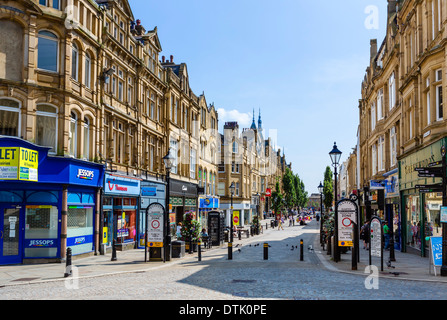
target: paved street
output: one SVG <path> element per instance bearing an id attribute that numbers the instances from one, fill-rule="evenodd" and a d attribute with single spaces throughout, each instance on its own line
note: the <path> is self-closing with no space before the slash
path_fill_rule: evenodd
<path id="1" fill-rule="evenodd" d="M 432 300 L 445 299 L 447 295 L 447 283 L 439 282 L 411 281 L 388 278 L 379 278 L 377 289 L 366 289 L 365 284 L 366 274 L 352 274 L 339 272 L 329 269 L 320 261 L 322 254 L 314 243 L 318 234 L 316 220 L 305 226 L 284 227 L 284 230 L 271 229 L 265 230 L 264 234 L 246 239 L 236 241 L 232 261 L 227 260 L 227 247 L 204 251 L 201 263 L 196 256 L 185 257 L 174 263 L 159 264 L 155 267 L 110 275 L 96 276 L 86 278 L 51 281 L 33 284 L 0 287 L 0 299 L 21 299 L 32 300 L 36 299 L 81 300 L 108 299 L 189 300 L 245 300 L 249 299 L 326 300 L 341 300 L 345 299 L 360 300 L 391 299 L 404 300 L 409 299 Z M 263 259 L 263 242 L 269 243 L 268 260 Z M 304 261 L 300 261 L 299 243 L 302 238 L 304 243 Z M 313 245 L 314 251 L 308 251 L 309 244 Z"/>

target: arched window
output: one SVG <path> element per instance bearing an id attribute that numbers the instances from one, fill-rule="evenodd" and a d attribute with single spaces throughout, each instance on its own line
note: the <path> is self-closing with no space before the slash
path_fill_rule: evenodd
<path id="1" fill-rule="evenodd" d="M 48 31 L 40 31 L 38 34 L 38 68 L 47 71 L 58 72 L 58 39 L 56 35 Z"/>
<path id="2" fill-rule="evenodd" d="M 87 161 L 90 157 L 89 153 L 90 149 L 90 120 L 86 117 L 85 117 L 83 126 L 84 134 L 83 140 L 84 138 L 83 145 L 83 156 Z"/>
<path id="3" fill-rule="evenodd" d="M 7 99 L 0 99 L 0 135 L 13 136 L 19 136 L 20 128 L 20 103 L 13 100 Z"/>
<path id="4" fill-rule="evenodd" d="M 85 63 L 85 85 L 87 88 L 91 88 L 91 69 L 92 71 L 91 64 L 91 59 L 89 54 L 87 53 L 86 52 Z"/>
<path id="5" fill-rule="evenodd" d="M 77 155 L 76 148 L 77 150 L 77 130 L 78 122 L 77 124 L 78 119 L 77 115 L 75 112 L 71 112 L 70 118 L 69 135 L 69 155 L 76 157 Z"/>
<path id="6" fill-rule="evenodd" d="M 79 53 L 77 45 L 74 43 L 73 42 L 72 51 L 72 78 L 77 81 L 78 81 L 78 71 L 79 63 L 78 65 L 79 59 Z"/>
<path id="7" fill-rule="evenodd" d="M 43 146 L 52 147 L 52 149 L 48 152 L 53 153 L 57 153 L 57 108 L 50 105 L 43 104 L 41 105 L 37 105 L 36 109 L 36 143 Z"/>

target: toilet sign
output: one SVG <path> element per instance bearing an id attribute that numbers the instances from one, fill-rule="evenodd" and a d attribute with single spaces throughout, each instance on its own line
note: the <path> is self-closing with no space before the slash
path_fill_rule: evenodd
<path id="1" fill-rule="evenodd" d="M 338 246 L 347 247 L 353 247 L 353 227 L 354 223 L 357 223 L 357 219 L 358 207 L 356 203 L 352 200 L 346 199 L 342 199 L 337 203 L 338 221 Z"/>

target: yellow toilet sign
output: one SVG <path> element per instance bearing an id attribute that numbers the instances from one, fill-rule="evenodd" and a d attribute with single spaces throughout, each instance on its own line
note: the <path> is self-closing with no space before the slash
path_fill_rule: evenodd
<path id="1" fill-rule="evenodd" d="M 38 181 L 38 151 L 30 149 L 17 147 L 0 147 L 0 180 L 11 180 L 34 181 Z"/>

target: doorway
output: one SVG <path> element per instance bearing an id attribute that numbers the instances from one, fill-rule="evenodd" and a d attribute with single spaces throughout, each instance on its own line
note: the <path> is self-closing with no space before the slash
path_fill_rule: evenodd
<path id="1" fill-rule="evenodd" d="M 0 265 L 9 264 L 17 264 L 22 262 L 21 238 L 20 219 L 20 208 L 18 208 L 14 205 L 0 205 L 1 218 L 0 221 Z"/>

